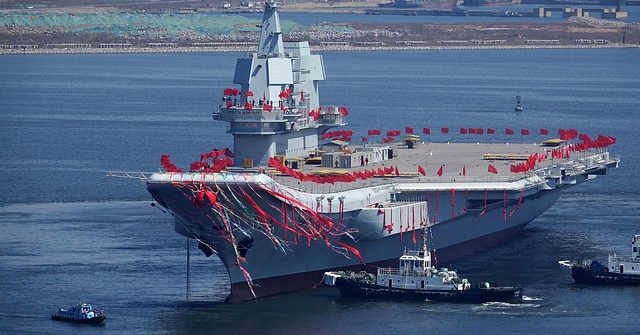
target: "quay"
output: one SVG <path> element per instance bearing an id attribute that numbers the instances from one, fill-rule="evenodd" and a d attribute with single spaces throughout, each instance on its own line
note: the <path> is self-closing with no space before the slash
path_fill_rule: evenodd
<path id="1" fill-rule="evenodd" d="M 545 49 L 615 49 L 640 48 L 640 44 L 610 43 L 606 41 L 586 39 L 572 41 L 574 44 L 561 44 L 556 40 L 528 40 L 522 45 L 504 45 L 501 40 L 491 41 L 493 43 L 484 43 L 475 41 L 470 45 L 457 45 L 443 41 L 438 45 L 424 45 L 420 43 L 410 43 L 413 41 L 403 41 L 394 45 L 381 45 L 377 43 L 355 46 L 345 44 L 314 46 L 310 48 L 313 52 L 338 51 L 419 51 L 456 50 L 522 50 Z M 205 47 L 153 47 L 101 48 L 96 47 L 82 48 L 38 48 L 38 45 L 0 45 L 0 55 L 39 54 L 111 54 L 134 53 L 208 53 L 231 52 L 250 52 L 246 47 L 227 47 L 223 48 Z"/>
<path id="2" fill-rule="evenodd" d="M 545 7 L 535 7 L 531 12 L 523 11 L 501 10 L 469 10 L 460 8 L 442 9 L 377 9 L 365 9 L 365 15 L 397 15 L 414 16 L 418 15 L 441 16 L 470 16 L 493 17 L 532 17 L 545 18 L 552 17 L 554 12 L 560 12 L 562 16 L 566 18 L 575 16 L 578 17 L 590 17 L 594 14 L 599 14 L 601 18 L 608 19 L 620 19 L 628 17 L 628 13 L 623 11 L 619 8 L 567 8 Z"/>

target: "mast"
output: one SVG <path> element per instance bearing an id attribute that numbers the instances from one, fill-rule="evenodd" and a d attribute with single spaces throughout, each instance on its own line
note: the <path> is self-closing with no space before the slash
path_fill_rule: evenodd
<path id="1" fill-rule="evenodd" d="M 277 11 L 277 5 L 275 0 L 267 0 L 265 3 L 265 10 L 263 16 L 259 46 L 258 51 L 258 57 L 284 57 L 284 47 L 282 38 L 282 34 L 279 17 Z"/>
<path id="2" fill-rule="evenodd" d="M 422 238 L 420 251 L 418 256 L 422 258 L 422 264 L 423 272 L 428 272 L 431 267 L 431 257 L 430 253 L 428 249 L 428 244 L 427 231 L 428 227 L 426 223 L 425 225 L 422 226 L 421 230 Z"/>
<path id="3" fill-rule="evenodd" d="M 186 293 L 186 300 L 189 301 L 191 296 L 190 291 L 190 239 L 191 238 L 187 237 L 187 274 Z"/>

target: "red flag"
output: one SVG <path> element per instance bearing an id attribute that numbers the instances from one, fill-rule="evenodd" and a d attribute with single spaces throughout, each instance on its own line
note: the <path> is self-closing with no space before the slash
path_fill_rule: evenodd
<path id="1" fill-rule="evenodd" d="M 423 134 L 429 134 L 431 133 L 431 129 L 429 128 L 423 128 Z"/>
<path id="2" fill-rule="evenodd" d="M 300 91 L 300 101 L 305 101 L 304 95 L 304 91 Z"/>
<path id="3" fill-rule="evenodd" d="M 290 98 L 290 90 L 288 89 L 283 90 L 285 91 L 280 92 L 279 97 L 279 98 L 284 99 L 282 98 L 286 99 Z"/>
<path id="4" fill-rule="evenodd" d="M 362 137 L 362 142 L 367 142 L 368 140 L 368 138 L 366 137 Z"/>
<path id="5" fill-rule="evenodd" d="M 498 173 L 498 171 L 495 166 L 494 166 L 490 164 L 488 166 L 488 172 L 496 174 Z"/>
<path id="6" fill-rule="evenodd" d="M 447 127 L 442 127 L 441 129 L 441 133 L 449 133 L 449 128 Z"/>
<path id="7" fill-rule="evenodd" d="M 252 91 L 247 90 L 245 94 L 247 96 L 253 96 L 254 95 Z"/>
<path id="8" fill-rule="evenodd" d="M 224 155 L 231 158 L 234 158 L 234 154 L 233 153 L 229 148 L 225 148 L 223 151 Z"/>
<path id="9" fill-rule="evenodd" d="M 252 110 L 253 106 L 251 103 L 247 102 L 245 102 L 245 110 Z"/>
<path id="10" fill-rule="evenodd" d="M 505 133 L 507 135 L 513 135 L 514 133 L 514 131 L 512 129 L 508 128 L 506 128 Z"/>
<path id="11" fill-rule="evenodd" d="M 491 128 L 488 128 L 487 130 L 487 134 L 495 134 L 495 129 Z"/>
<path id="12" fill-rule="evenodd" d="M 396 177 L 397 176 L 401 175 L 400 174 L 398 169 L 396 165 L 395 170 Z"/>
<path id="13" fill-rule="evenodd" d="M 460 128 L 460 134 L 466 134 L 468 133 L 466 128 Z"/>
<path id="14" fill-rule="evenodd" d="M 544 128 L 541 128 L 540 131 L 540 135 L 548 135 L 548 130 Z"/>
<path id="15" fill-rule="evenodd" d="M 442 176 L 443 172 L 443 167 L 442 164 L 437 172 L 437 174 L 440 178 Z"/>
<path id="16" fill-rule="evenodd" d="M 263 99 L 261 100 L 266 101 L 266 92 L 263 92 Z"/>
<path id="17" fill-rule="evenodd" d="M 465 176 L 466 176 L 466 166 L 463 166 L 462 175 Z"/>
<path id="18" fill-rule="evenodd" d="M 559 130 L 558 128 L 558 134 L 561 140 L 569 140 L 569 136 L 568 131 L 565 130 L 560 128 Z"/>
<path id="19" fill-rule="evenodd" d="M 529 135 L 529 130 L 527 129 L 521 129 L 521 135 Z"/>
<path id="20" fill-rule="evenodd" d="M 422 174 L 424 176 L 426 176 L 426 172 L 422 166 L 418 165 L 418 172 Z"/>
<path id="21" fill-rule="evenodd" d="M 604 146 L 606 146 L 616 144 L 616 138 L 614 137 L 598 134 L 598 136 L 596 142 L 600 142 L 604 144 Z"/>
<path id="22" fill-rule="evenodd" d="M 529 169 L 534 170 L 535 168 L 536 163 L 538 159 L 538 153 L 537 153 L 530 155 L 527 159 L 527 165 Z"/>
<path id="23" fill-rule="evenodd" d="M 412 127 L 405 127 L 405 133 L 409 134 L 413 134 L 414 132 L 414 128 Z"/>

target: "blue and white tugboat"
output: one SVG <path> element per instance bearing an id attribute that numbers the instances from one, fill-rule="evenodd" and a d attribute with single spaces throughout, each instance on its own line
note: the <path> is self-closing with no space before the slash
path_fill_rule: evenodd
<path id="1" fill-rule="evenodd" d="M 90 304 L 86 303 L 80 303 L 75 306 L 69 309 L 61 309 L 55 314 L 51 314 L 51 319 L 55 320 L 87 324 L 99 324 L 103 322 L 106 318 L 104 314 L 102 309 L 97 310 L 93 308 Z"/>
<path id="2" fill-rule="evenodd" d="M 494 283 L 485 282 L 473 287 L 466 278 L 460 278 L 455 271 L 445 268 L 438 269 L 431 265 L 431 253 L 427 250 L 425 238 L 421 250 L 405 250 L 403 254 L 399 259 L 399 268 L 377 268 L 377 275 L 365 272 L 338 271 L 325 273 L 325 284 L 337 287 L 343 297 L 379 299 L 435 301 L 474 303 L 496 302 L 521 303 L 523 290 L 521 287 L 501 287 Z"/>
<path id="3" fill-rule="evenodd" d="M 579 284 L 623 285 L 640 285 L 640 234 L 636 234 L 632 240 L 632 252 L 631 257 L 614 255 L 609 255 L 607 267 L 596 261 L 586 260 L 573 262 L 571 261 L 559 261 L 559 264 L 571 268 L 571 275 L 575 282 Z"/>

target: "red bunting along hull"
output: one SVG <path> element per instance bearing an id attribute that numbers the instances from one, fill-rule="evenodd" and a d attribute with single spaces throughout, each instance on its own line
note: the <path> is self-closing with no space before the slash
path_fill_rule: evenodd
<path id="1" fill-rule="evenodd" d="M 270 177 L 260 174 L 249 175 L 219 174 L 208 184 L 217 189 L 217 201 L 229 212 L 235 211 L 233 202 L 242 199 L 242 217 L 258 219 L 257 226 L 264 225 L 259 216 L 267 218 L 264 228 L 256 228 L 251 235 L 232 219 L 225 223 L 214 206 L 196 206 L 191 197 L 190 183 L 185 181 L 186 174 L 155 174 L 148 185 L 148 190 L 159 203 L 173 213 L 176 232 L 197 239 L 206 255 L 216 254 L 228 271 L 232 289 L 225 302 L 233 303 L 310 288 L 321 284 L 324 271 L 370 269 L 370 266 L 390 266 L 395 264 L 405 248 L 414 248 L 420 237 L 420 219 L 435 221 L 431 229 L 431 247 L 437 250 L 435 257 L 438 262 L 445 263 L 509 240 L 531 221 L 552 206 L 559 196 L 560 188 L 523 197 L 519 205 L 512 201 L 505 207 L 502 201 L 484 206 L 483 201 L 476 201 L 481 206 L 461 212 L 451 213 L 452 204 L 461 204 L 469 200 L 470 192 L 439 192 L 437 198 L 435 192 L 430 192 L 431 202 L 438 200 L 439 210 L 427 210 L 427 201 L 388 203 L 383 206 L 368 206 L 351 209 L 351 204 L 346 204 L 343 212 L 337 211 L 338 205 L 330 210 L 325 204 L 322 208 L 305 208 L 332 218 L 337 223 L 342 216 L 343 227 L 331 227 L 338 232 L 342 230 L 350 233 L 310 237 L 287 229 L 271 220 L 286 221 L 288 226 L 294 227 L 289 200 L 282 198 L 285 193 L 303 202 L 315 203 L 314 195 L 298 193 L 291 189 L 264 188 L 270 183 Z M 353 197 L 370 192 L 385 193 L 378 187 L 336 193 L 335 196 Z M 408 184 L 403 194 L 425 194 L 426 189 L 410 190 Z M 363 259 L 346 249 L 340 248 L 340 243 L 353 247 Z M 310 213 L 294 210 L 295 221 Z M 472 197 L 484 197 L 484 192 L 473 192 Z M 379 198 L 388 197 L 388 193 Z"/>

